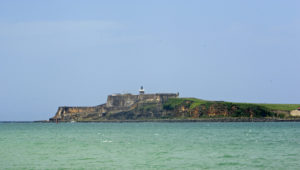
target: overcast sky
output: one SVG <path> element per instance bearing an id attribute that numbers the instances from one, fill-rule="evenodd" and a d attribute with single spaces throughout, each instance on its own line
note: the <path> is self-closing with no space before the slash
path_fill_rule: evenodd
<path id="1" fill-rule="evenodd" d="M 180 1 L 170 0 L 145 1 L 115 0 L 100 1 L 50 0 L 25 0 L 0 0 L 0 120 L 44 120 L 54 116 L 58 106 L 91 106 L 105 103 L 108 94 L 126 92 L 137 93 L 140 86 L 144 86 L 146 93 L 167 92 L 179 92 L 181 97 L 193 97 L 210 100 L 219 100 L 239 102 L 274 103 L 300 103 L 300 0 L 251 0 L 247 1 L 235 0 L 211 0 L 207 1 L 195 0 L 184 0 Z"/>

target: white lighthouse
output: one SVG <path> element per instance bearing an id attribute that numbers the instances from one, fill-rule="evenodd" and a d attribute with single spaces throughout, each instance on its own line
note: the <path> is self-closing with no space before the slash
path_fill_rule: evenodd
<path id="1" fill-rule="evenodd" d="M 139 94 L 144 94 L 144 92 L 145 94 L 144 89 L 142 85 L 141 88 L 139 90 Z"/>

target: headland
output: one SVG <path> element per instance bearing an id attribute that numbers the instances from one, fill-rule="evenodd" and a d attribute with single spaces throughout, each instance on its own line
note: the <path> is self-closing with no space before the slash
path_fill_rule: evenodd
<path id="1" fill-rule="evenodd" d="M 243 103 L 237 103 L 221 101 L 211 101 L 192 98 L 179 98 L 179 93 L 163 93 L 145 94 L 143 87 L 142 86 L 137 95 L 127 93 L 125 94 L 112 94 L 107 97 L 107 102 L 100 105 L 87 107 L 65 106 L 59 107 L 54 117 L 49 119 L 50 122 L 151 122 L 222 122 L 249 122 L 254 121 L 258 122 L 279 121 L 300 121 L 300 104 L 265 104 Z"/>

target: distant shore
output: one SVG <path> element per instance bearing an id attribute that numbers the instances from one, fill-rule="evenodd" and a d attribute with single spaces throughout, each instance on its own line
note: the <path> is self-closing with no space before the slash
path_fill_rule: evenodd
<path id="1" fill-rule="evenodd" d="M 237 118 L 233 117 L 229 117 L 225 118 L 210 118 L 190 119 L 154 119 L 134 120 L 105 120 L 85 121 L 76 121 L 74 122 L 89 123 L 98 123 L 114 122 L 118 123 L 135 122 L 300 122 L 300 117 L 298 118 L 283 118 L 285 119 L 279 118 L 245 118 L 241 117 Z M 48 121 L 33 121 L 36 122 L 48 123 Z M 60 121 L 57 123 L 63 123 L 68 122 L 70 121 Z"/>
<path id="2" fill-rule="evenodd" d="M 232 118 L 226 117 L 228 118 L 210 118 L 190 119 L 162 119 L 134 120 L 105 120 L 85 121 L 77 121 L 73 122 L 65 121 L 59 121 L 58 123 L 84 123 L 114 123 L 139 122 L 300 122 L 300 117 L 298 118 L 286 118 L 282 119 L 278 118 L 244 118 L 242 117 L 238 118 L 230 117 Z M 0 121 L 0 123 L 56 123 L 54 122 L 50 122 L 46 120 L 40 120 L 38 121 Z"/>
<path id="3" fill-rule="evenodd" d="M 65 106 L 59 107 L 54 117 L 49 118 L 49 122 L 70 122 L 74 121 L 79 122 L 283 122 L 300 121 L 300 117 L 298 115 L 300 104 L 273 104 L 239 103 L 220 101 L 212 101 L 193 98 L 179 98 L 177 93 L 172 93 L 170 94 L 166 93 L 144 94 L 145 93 L 137 95 L 128 94 L 108 95 L 107 102 L 101 105 L 89 107 Z"/>

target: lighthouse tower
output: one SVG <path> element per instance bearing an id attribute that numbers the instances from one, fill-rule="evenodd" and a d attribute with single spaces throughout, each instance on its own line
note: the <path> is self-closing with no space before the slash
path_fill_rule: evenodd
<path id="1" fill-rule="evenodd" d="M 145 94 L 144 89 L 142 85 L 141 88 L 139 90 L 139 94 L 144 94 L 144 92 Z"/>

